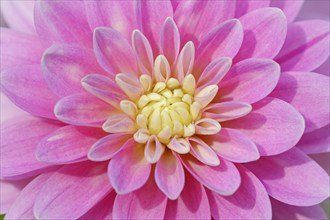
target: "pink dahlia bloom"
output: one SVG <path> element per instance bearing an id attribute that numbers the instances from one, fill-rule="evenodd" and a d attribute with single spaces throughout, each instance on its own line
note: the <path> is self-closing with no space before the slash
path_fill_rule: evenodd
<path id="1" fill-rule="evenodd" d="M 1 148 L 1 211 L 9 219 L 261 219 L 303 218 L 320 219 L 326 218 L 318 204 L 329 197 L 329 175 L 306 154 L 329 152 L 329 77 L 314 72 L 329 56 L 329 23 L 321 20 L 293 21 L 303 3 L 299 1 L 230 1 L 36 1 L 32 17 L 24 7 L 34 7 L 28 2 L 3 2 L 5 18 L 10 13 L 18 15 L 7 20 L 12 29 L 1 28 L 1 90 L 14 103 L 26 112 L 3 122 Z"/>

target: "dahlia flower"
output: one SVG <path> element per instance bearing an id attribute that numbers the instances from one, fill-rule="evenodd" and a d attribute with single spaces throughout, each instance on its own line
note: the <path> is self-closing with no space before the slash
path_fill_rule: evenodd
<path id="1" fill-rule="evenodd" d="M 302 5 L 301 1 L 115 1 L 87 1 L 74 1 L 2 2 L 4 16 L 12 29 L 1 28 L 1 90 L 17 106 L 26 112 L 5 121 L 1 127 L 1 213 L 6 213 L 6 219 L 243 219 L 326 218 L 319 204 L 329 197 L 329 175 L 306 154 L 329 152 L 329 77 L 312 71 L 319 67 L 329 56 L 329 22 L 320 20 L 293 21 Z M 34 7 L 33 16 L 28 12 Z"/>

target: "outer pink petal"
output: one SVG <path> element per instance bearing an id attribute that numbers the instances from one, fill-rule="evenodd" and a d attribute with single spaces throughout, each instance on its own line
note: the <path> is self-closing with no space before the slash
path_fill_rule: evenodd
<path id="1" fill-rule="evenodd" d="M 271 7 L 277 7 L 281 9 L 284 13 L 287 19 L 288 24 L 289 23 L 293 22 L 295 18 L 298 14 L 304 2 L 304 0 L 287 1 L 277 0 L 271 0 Z"/>
<path id="2" fill-rule="evenodd" d="M 219 58 L 224 57 L 234 58 L 240 48 L 243 41 L 243 30 L 240 22 L 236 19 L 232 19 L 224 22 L 216 26 L 208 33 L 200 39 L 200 42 L 197 47 L 196 53 L 196 57 L 195 68 L 199 69 L 199 71 L 203 71 L 206 66 L 213 61 Z M 223 2 L 222 0 L 218 2 Z"/>
<path id="3" fill-rule="evenodd" d="M 299 111 L 304 117 L 306 123 L 306 127 L 305 132 L 309 132 L 322 127 L 330 123 L 330 112 L 329 114 L 330 98 L 329 77 L 320 74 L 305 72 L 286 72 L 282 74 L 278 84 L 274 91 L 272 92 L 271 96 L 279 98 L 289 103 Z"/>
<path id="4" fill-rule="evenodd" d="M 9 120 L 13 120 L 16 118 L 26 117 L 30 115 L 26 112 L 25 112 L 19 108 L 12 102 L 9 100 L 7 96 L 5 96 L 1 91 L 0 94 L 0 122 L 3 123 Z"/>
<path id="5" fill-rule="evenodd" d="M 1 173 L 1 178 L 14 179 L 22 179 L 40 172 L 40 170 L 51 166 L 41 163 L 37 161 L 34 154 L 36 146 L 40 140 L 50 132 L 52 132 L 61 127 L 61 125 L 52 121 L 46 120 L 42 120 L 35 118 L 29 117 L 31 118 L 21 118 L 16 121 L 9 121 L 5 124 L 2 125 L 1 132 Z"/>
<path id="6" fill-rule="evenodd" d="M 165 214 L 164 219 L 210 219 L 211 217 L 209 202 L 207 196 L 206 192 L 203 186 L 188 173 L 186 173 L 186 181 L 184 189 L 178 199 L 173 201 L 169 200 L 167 205 Z"/>
<path id="7" fill-rule="evenodd" d="M 314 161 L 307 156 L 302 152 L 296 148 L 292 148 L 292 149 L 282 154 L 268 157 L 264 157 L 255 162 L 246 164 L 247 168 L 250 170 L 259 178 L 266 188 L 270 196 L 285 203 L 300 206 L 309 206 L 317 204 L 328 198 L 330 190 L 329 187 L 329 177 L 325 171 Z"/>
<path id="8" fill-rule="evenodd" d="M 76 125 L 92 126 L 101 127 L 102 125 L 111 114 L 113 109 L 111 106 L 99 99 L 91 95 L 82 93 L 77 93 L 79 94 L 74 94 L 63 98 L 57 103 L 54 109 L 54 113 L 58 119 L 69 124 Z"/>
<path id="9" fill-rule="evenodd" d="M 134 192 L 129 193 L 124 195 L 117 195 L 114 205 L 113 210 L 113 219 L 148 219 L 152 220 L 157 219 L 163 219 L 167 202 L 166 196 L 158 189 L 152 176 L 147 183 L 141 188 Z"/>
<path id="10" fill-rule="evenodd" d="M 220 91 L 216 98 L 217 102 L 227 101 L 231 100 L 245 102 L 252 104 L 264 98 L 275 88 L 278 81 L 280 77 L 280 68 L 278 64 L 273 61 L 269 59 L 257 58 L 250 58 L 252 59 L 247 59 L 235 64 L 230 71 L 226 76 L 224 80 L 219 83 Z"/>
<path id="11" fill-rule="evenodd" d="M 81 45 L 91 46 L 92 42 L 92 32 L 87 22 L 84 5 L 82 1 L 66 1 L 62 0 L 58 1 L 36 1 L 34 15 L 34 19 L 36 30 L 41 40 L 45 45 L 50 46 L 54 42 L 61 42 L 69 43 L 73 42 L 83 44 Z"/>
<path id="12" fill-rule="evenodd" d="M 272 209 L 269 197 L 265 188 L 258 178 L 254 175 L 248 170 L 242 166 L 239 166 L 242 182 L 240 188 L 233 195 L 225 197 L 211 191 L 207 191 L 210 203 L 211 211 L 213 219 L 236 219 L 234 220 L 243 219 L 271 219 L 272 215 Z"/>
<path id="13" fill-rule="evenodd" d="M 89 152 L 88 153 L 88 158 L 93 161 L 103 161 L 111 159 L 114 156 L 123 149 L 127 140 L 132 137 L 132 134 L 124 133 L 119 133 L 117 134 L 111 134 L 104 137 L 95 142 L 90 148 Z"/>
<path id="14" fill-rule="evenodd" d="M 310 206 L 309 207 L 293 206 L 283 203 L 274 199 L 271 199 L 272 208 L 273 212 L 273 219 L 276 220 L 299 220 L 303 219 L 306 220 L 327 219 L 326 215 L 324 211 L 321 207 L 320 205 Z"/>
<path id="15" fill-rule="evenodd" d="M 204 141 L 209 144 L 210 147 L 220 156 L 230 161 L 240 163 L 250 162 L 259 159 L 260 156 L 256 145 L 246 136 L 242 133 L 237 130 L 227 128 L 223 128 L 218 134 L 210 136 L 203 138 Z"/>
<path id="16" fill-rule="evenodd" d="M 61 97 L 84 91 L 83 87 L 81 85 L 80 80 L 88 74 L 94 72 L 101 73 L 104 71 L 98 66 L 94 55 L 93 50 L 86 48 L 76 44 L 58 44 L 52 46 L 46 50 L 43 56 L 41 63 L 44 76 L 48 86 L 54 93 Z"/>
<path id="17" fill-rule="evenodd" d="M 0 213 L 2 214 L 7 213 L 14 202 L 19 195 L 22 190 L 31 180 L 30 178 L 28 179 L 27 179 L 16 181 L 8 181 L 0 180 L 0 195 L 1 193 L 0 200 Z"/>
<path id="18" fill-rule="evenodd" d="M 120 109 L 120 101 L 127 98 L 118 85 L 111 79 L 105 76 L 98 74 L 89 74 L 81 80 L 81 83 L 84 88 L 89 92 L 99 98 L 110 104 L 114 107 L 118 109 Z"/>
<path id="19" fill-rule="evenodd" d="M 326 126 L 308 133 L 305 133 L 296 146 L 307 154 L 314 154 L 330 152 L 330 123 Z"/>
<path id="20" fill-rule="evenodd" d="M 106 71 L 112 75 L 122 72 L 137 74 L 137 62 L 135 57 L 134 52 L 128 40 L 119 32 L 111 28 L 107 27 L 99 27 L 94 30 L 94 37 L 93 41 L 94 47 L 94 51 L 97 59 L 99 63 Z"/>
<path id="21" fill-rule="evenodd" d="M 135 7 L 135 12 L 137 24 L 138 27 L 147 38 L 149 41 L 153 50 L 153 54 L 159 54 L 159 42 L 162 26 L 164 22 L 167 17 L 173 17 L 173 9 L 170 0 L 164 0 L 162 1 L 134 1 Z"/>
<path id="22" fill-rule="evenodd" d="M 108 181 L 106 170 L 106 163 L 83 162 L 70 165 L 66 165 L 54 173 L 44 184 L 37 196 L 34 206 L 34 214 L 37 219 L 77 219 L 89 210 L 110 192 L 112 188 Z"/>
<path id="23" fill-rule="evenodd" d="M 28 34 L 9 29 L 5 28 L 0 28 L 1 33 L 0 38 L 0 44 L 1 48 L 0 53 L 0 69 L 3 70 L 12 67 L 20 65 L 35 64 L 39 64 L 43 52 L 43 48 L 40 44 L 38 37 Z M 2 4 L 5 1 L 1 1 Z"/>
<path id="24" fill-rule="evenodd" d="M 36 151 L 36 158 L 40 161 L 45 163 L 56 164 L 64 164 L 73 163 L 84 160 L 87 160 L 87 154 L 92 145 L 101 137 L 106 134 L 100 129 L 93 128 L 79 127 L 68 125 L 57 130 L 49 134 L 41 140 L 37 146 Z"/>
<path id="25" fill-rule="evenodd" d="M 299 140 L 303 134 L 304 130 L 304 119 L 297 110 L 287 103 L 279 99 L 271 98 L 266 98 L 253 105 L 253 110 L 247 116 L 225 123 L 224 127 L 228 127 L 240 130 L 245 134 L 257 145 L 260 155 L 265 156 L 279 154 L 286 151 L 294 146 Z"/>
<path id="26" fill-rule="evenodd" d="M 282 11 L 276 8 L 262 8 L 253 11 L 243 16 L 239 20 L 241 21 L 244 31 L 244 40 L 241 48 L 237 56 L 236 55 L 235 61 L 239 61 L 251 57 L 274 58 L 278 53 L 282 47 L 286 36 L 287 28 L 287 22 L 285 16 Z"/>
<path id="27" fill-rule="evenodd" d="M 134 5 L 132 1 L 90 1 L 86 0 L 88 1 L 84 1 L 88 22 L 91 29 L 93 30 L 98 27 L 110 27 L 120 32 L 125 36 L 127 40 L 130 40 L 132 31 L 136 28 L 136 21 L 134 15 Z"/>
<path id="28" fill-rule="evenodd" d="M 29 183 L 21 192 L 15 201 L 10 208 L 9 212 L 6 213 L 6 219 L 35 219 L 33 212 L 33 207 L 35 200 L 36 197 L 40 189 L 53 173 L 54 172 L 49 172 L 51 173 L 44 173 L 38 176 Z"/>
<path id="29" fill-rule="evenodd" d="M 236 4 L 235 17 L 239 18 L 240 17 L 249 12 L 260 8 L 268 7 L 270 4 L 271 0 L 264 0 L 260 1 L 250 0 L 236 0 Z"/>
<path id="30" fill-rule="evenodd" d="M 151 166 L 144 157 L 143 146 L 135 142 L 134 139 L 130 139 L 130 140 L 126 142 L 123 150 L 121 151 L 110 161 L 108 169 L 108 174 L 111 183 L 114 188 L 118 194 L 125 194 L 131 192 L 140 188 L 146 183 L 149 177 L 151 170 Z"/>
<path id="31" fill-rule="evenodd" d="M 80 218 L 78 219 L 81 220 L 89 220 L 93 219 L 102 220 L 109 220 L 113 219 L 113 209 L 114 201 L 117 195 L 113 189 L 103 200 L 102 200 L 97 204 L 92 207 L 94 208 L 92 208 Z"/>
<path id="32" fill-rule="evenodd" d="M 174 200 L 178 198 L 180 194 L 183 189 L 185 183 L 185 179 L 184 170 L 180 160 L 175 157 L 173 152 L 168 150 L 166 150 L 163 155 L 157 163 L 156 165 L 155 174 L 155 179 L 158 186 L 161 191 L 170 199 Z"/>
<path id="33" fill-rule="evenodd" d="M 25 1 L 1 1 L 1 14 L 10 28 L 15 30 L 20 31 L 31 34 L 35 34 L 34 22 L 33 17 L 33 10 L 35 2 L 32 0 L 27 0 Z"/>
<path id="34" fill-rule="evenodd" d="M 175 11 L 174 18 L 180 31 L 182 45 L 189 41 L 194 41 L 192 42 L 197 43 L 203 35 L 207 34 L 211 29 L 218 24 L 234 17 L 235 11 L 235 1 L 181 1 Z"/>
<path id="35" fill-rule="evenodd" d="M 329 56 L 330 51 L 330 47 L 329 43 L 330 39 L 330 33 L 329 22 L 320 20 L 308 20 L 294 23 L 288 26 L 288 32 L 286 40 L 281 51 L 276 57 L 276 61 L 280 63 L 283 71 L 311 71 L 315 69 L 325 62 Z"/>
<path id="36" fill-rule="evenodd" d="M 27 65 L 14 67 L 5 71 L 1 72 L 1 89 L 10 99 L 14 103 L 25 111 L 37 116 L 55 119 L 55 114 L 54 116 L 53 109 L 55 104 L 58 99 L 49 89 L 45 82 L 40 69 L 40 66 L 36 64 L 37 65 Z"/>
<path id="37" fill-rule="evenodd" d="M 189 155 L 183 155 L 180 157 L 185 167 L 198 181 L 211 190 L 216 192 L 222 195 L 232 195 L 238 188 L 240 184 L 241 180 L 239 173 L 236 167 L 232 163 L 227 161 L 223 159 L 220 159 L 220 165 L 215 167 L 203 164 L 193 157 Z"/>

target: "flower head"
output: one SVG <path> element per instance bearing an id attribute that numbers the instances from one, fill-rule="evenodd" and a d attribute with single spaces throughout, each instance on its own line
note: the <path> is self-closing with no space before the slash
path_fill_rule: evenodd
<path id="1" fill-rule="evenodd" d="M 7 121 L 2 130 L 4 140 L 1 144 L 1 178 L 9 185 L 14 180 L 25 186 L 9 210 L 7 218 L 74 219 L 124 219 L 128 218 L 213 219 L 269 219 L 285 208 L 293 212 L 297 206 L 313 206 L 306 210 L 319 210 L 315 205 L 329 197 L 329 177 L 325 171 L 304 153 L 310 150 L 305 144 L 311 142 L 316 133 L 328 138 L 320 132 L 329 127 L 329 87 L 326 83 L 327 76 L 311 72 L 329 57 L 329 29 L 326 21 L 307 21 L 292 23 L 294 16 L 286 12 L 289 8 L 298 13 L 301 3 L 286 3 L 280 7 L 268 7 L 270 2 L 210 1 L 88 1 L 81 2 L 37 1 L 34 10 L 34 22 L 36 33 L 30 34 L 4 29 L 1 82 L 3 92 L 18 106 L 36 117 L 26 116 L 17 121 Z M 21 54 L 17 47 L 25 48 Z M 315 217 L 323 216 L 318 212 Z"/>

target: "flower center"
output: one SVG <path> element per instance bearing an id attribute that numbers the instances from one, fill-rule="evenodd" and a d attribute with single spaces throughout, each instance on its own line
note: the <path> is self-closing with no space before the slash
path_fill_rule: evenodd
<path id="1" fill-rule="evenodd" d="M 177 79 L 173 78 L 168 79 L 167 82 L 157 82 L 150 91 L 140 97 L 136 104 L 138 108 L 138 114 L 136 118 L 136 123 L 139 128 L 144 128 L 148 130 L 150 135 L 156 135 L 161 142 L 166 144 L 170 141 L 171 137 L 185 137 L 192 136 L 195 132 L 195 126 L 193 125 L 194 121 L 198 116 L 200 108 L 198 103 L 194 102 L 193 95 L 195 91 L 195 78 L 191 75 L 186 76 L 181 86 Z M 139 140 L 138 136 L 136 135 L 135 139 Z"/>

